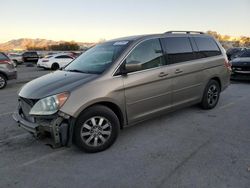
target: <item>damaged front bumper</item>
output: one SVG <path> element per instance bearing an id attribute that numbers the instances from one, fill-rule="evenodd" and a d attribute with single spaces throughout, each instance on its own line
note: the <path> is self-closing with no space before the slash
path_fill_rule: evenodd
<path id="1" fill-rule="evenodd" d="M 41 136 L 46 135 L 46 133 L 50 133 L 48 134 L 51 135 L 52 139 L 52 143 L 50 144 L 54 147 L 52 148 L 57 148 L 63 146 L 70 146 L 72 143 L 73 130 L 75 119 L 75 118 L 68 116 L 61 112 L 59 112 L 55 115 L 51 116 L 45 116 L 33 117 L 34 121 L 32 122 L 27 118 L 25 116 L 22 112 L 22 108 L 18 108 L 18 110 L 12 115 L 13 119 L 17 122 L 18 126 L 23 128 L 34 135 L 34 136 L 38 138 Z"/>

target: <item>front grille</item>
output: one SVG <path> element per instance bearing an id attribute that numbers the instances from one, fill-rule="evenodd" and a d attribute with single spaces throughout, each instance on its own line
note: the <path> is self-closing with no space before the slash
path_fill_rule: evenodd
<path id="1" fill-rule="evenodd" d="M 27 120 L 28 121 L 35 123 L 35 118 L 29 115 L 29 113 L 34 104 L 34 100 L 33 102 L 32 100 L 20 97 L 19 100 L 20 110 L 23 116 L 23 118 Z"/>

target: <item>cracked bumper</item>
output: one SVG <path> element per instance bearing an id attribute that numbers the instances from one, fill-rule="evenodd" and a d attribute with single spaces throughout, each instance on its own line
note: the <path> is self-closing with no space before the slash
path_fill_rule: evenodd
<path id="1" fill-rule="evenodd" d="M 67 146 L 71 145 L 72 141 L 73 129 L 74 123 L 74 119 L 70 118 L 69 119 L 65 119 L 62 117 L 57 115 L 54 119 L 50 119 L 45 121 L 41 118 L 34 123 L 27 120 L 24 117 L 20 112 L 20 110 L 17 110 L 19 111 L 13 113 L 12 118 L 17 122 L 18 126 L 33 134 L 35 137 L 39 137 L 41 135 L 45 135 L 44 132 L 50 133 L 51 136 L 53 141 L 52 144 L 54 148 L 68 145 Z"/>
<path id="2" fill-rule="evenodd" d="M 22 117 L 18 112 L 14 112 L 12 116 L 14 120 L 18 123 L 19 126 L 23 128 L 29 132 L 34 134 L 36 137 L 39 133 L 38 129 L 39 125 L 35 123 L 32 123 L 28 121 L 23 118 Z"/>

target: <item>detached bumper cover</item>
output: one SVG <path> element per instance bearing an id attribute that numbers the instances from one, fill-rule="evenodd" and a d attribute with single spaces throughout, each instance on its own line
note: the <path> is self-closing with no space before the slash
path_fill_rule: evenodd
<path id="1" fill-rule="evenodd" d="M 69 119 L 64 119 L 63 117 L 57 116 L 53 119 L 44 121 L 41 119 L 38 121 L 34 123 L 26 120 L 22 114 L 21 115 L 20 110 L 16 111 L 18 112 L 13 113 L 12 118 L 17 122 L 18 126 L 33 134 L 34 136 L 38 138 L 39 136 L 44 134 L 45 132 L 49 132 L 52 137 L 53 141 L 52 146 L 55 148 L 63 146 L 70 146 L 72 142 L 73 131 L 74 121 L 75 121 L 73 118 Z"/>
<path id="2" fill-rule="evenodd" d="M 14 112 L 12 116 L 14 120 L 18 123 L 19 126 L 23 128 L 29 132 L 33 133 L 36 137 L 39 133 L 38 129 L 39 125 L 35 123 L 32 123 L 22 118 L 20 114 L 18 112 Z"/>

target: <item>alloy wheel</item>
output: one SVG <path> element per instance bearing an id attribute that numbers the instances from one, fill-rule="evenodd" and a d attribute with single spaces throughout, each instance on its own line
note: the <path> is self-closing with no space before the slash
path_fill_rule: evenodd
<path id="1" fill-rule="evenodd" d="M 5 86 L 6 82 L 5 78 L 3 78 L 0 74 L 0 88 L 3 88 Z"/>
<path id="2" fill-rule="evenodd" d="M 111 136 L 112 128 L 110 121 L 103 117 L 99 116 L 89 118 L 87 121 L 86 120 L 82 126 L 81 131 L 81 137 L 84 143 L 88 145 L 88 146 L 95 147 L 105 144 L 110 137 Z"/>
<path id="3" fill-rule="evenodd" d="M 212 106 L 217 102 L 219 94 L 219 91 L 217 87 L 216 88 L 216 84 L 215 86 L 214 84 L 210 86 L 208 90 L 207 96 L 208 104 Z"/>

